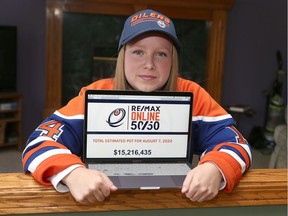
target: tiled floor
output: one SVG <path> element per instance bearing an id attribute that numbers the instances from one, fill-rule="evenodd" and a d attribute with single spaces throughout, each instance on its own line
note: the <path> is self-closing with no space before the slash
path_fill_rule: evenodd
<path id="1" fill-rule="evenodd" d="M 5 173 L 22 172 L 21 152 L 17 151 L 15 147 L 11 148 L 7 148 L 1 148 L 0 151 L 0 173 Z M 253 162 L 251 168 L 268 168 L 270 159 L 270 155 L 263 155 L 260 151 L 254 150 L 253 151 Z M 196 157 L 194 157 L 195 159 L 196 161 Z"/>

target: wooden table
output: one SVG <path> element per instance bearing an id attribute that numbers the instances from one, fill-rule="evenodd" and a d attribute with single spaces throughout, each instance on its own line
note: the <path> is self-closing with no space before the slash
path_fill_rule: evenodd
<path id="1" fill-rule="evenodd" d="M 0 214 L 15 214 L 38 213 L 90 212 L 118 211 L 127 210 L 146 210 L 169 209 L 203 208 L 218 207 L 247 206 L 256 206 L 287 205 L 287 169 L 252 169 L 246 173 L 232 193 L 228 193 L 220 192 L 218 196 L 214 200 L 201 203 L 192 202 L 182 195 L 179 189 L 163 190 L 150 190 L 145 191 L 137 190 L 120 190 L 112 194 L 105 202 L 89 206 L 84 206 L 76 202 L 69 193 L 57 193 L 53 187 L 45 187 L 39 184 L 29 175 L 21 173 L 4 173 L 0 174 Z"/>

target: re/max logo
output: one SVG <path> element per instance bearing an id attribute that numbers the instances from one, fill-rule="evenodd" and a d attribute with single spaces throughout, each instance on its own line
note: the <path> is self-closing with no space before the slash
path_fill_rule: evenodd
<path id="1" fill-rule="evenodd" d="M 141 105 L 137 106 L 133 105 L 132 107 L 131 105 L 131 111 L 144 112 L 160 112 L 160 107 L 162 106 L 139 106 Z"/>

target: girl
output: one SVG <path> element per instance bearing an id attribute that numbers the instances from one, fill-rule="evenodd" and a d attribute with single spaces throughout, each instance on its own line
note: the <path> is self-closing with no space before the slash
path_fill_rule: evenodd
<path id="1" fill-rule="evenodd" d="M 174 25 L 170 19 L 164 15 L 152 10 L 146 10 L 135 13 L 126 20 L 119 43 L 119 53 L 116 66 L 115 77 L 96 81 L 88 86 L 82 88 L 79 95 L 71 100 L 67 105 L 56 111 L 41 123 L 39 127 L 32 133 L 23 152 L 23 165 L 25 172 L 30 173 L 39 182 L 44 185 L 53 185 L 57 191 L 62 192 L 70 191 L 74 198 L 82 204 L 91 204 L 103 200 L 117 189 L 106 175 L 101 172 L 87 169 L 79 157 L 82 153 L 84 105 L 84 92 L 88 89 L 138 90 L 148 92 L 160 90 L 173 91 L 189 91 L 194 94 L 193 117 L 192 116 L 193 130 L 194 153 L 201 155 L 198 166 L 188 173 L 181 190 L 190 200 L 200 202 L 212 199 L 217 196 L 219 190 L 232 191 L 245 171 L 250 167 L 251 159 L 251 153 L 249 145 L 233 125 L 233 119 L 220 105 L 216 103 L 206 91 L 195 82 L 178 77 L 178 53 L 180 49 L 180 44 L 176 35 Z"/>

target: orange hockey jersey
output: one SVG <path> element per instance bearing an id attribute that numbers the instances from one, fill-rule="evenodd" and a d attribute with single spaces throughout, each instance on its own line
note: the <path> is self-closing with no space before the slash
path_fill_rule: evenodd
<path id="1" fill-rule="evenodd" d="M 23 167 L 25 172 L 31 173 L 36 180 L 42 184 L 46 185 L 50 185 L 48 178 L 73 165 L 78 164 L 84 165 L 81 160 L 83 141 L 84 105 L 84 92 L 88 89 L 113 89 L 113 78 L 110 78 L 97 81 L 81 89 L 79 96 L 75 97 L 64 107 L 56 111 L 41 123 L 30 136 L 23 152 Z M 204 163 L 208 161 L 215 163 L 222 172 L 226 181 L 225 191 L 232 191 L 240 179 L 243 173 L 250 167 L 251 161 L 251 150 L 248 143 L 234 126 L 234 120 L 219 104 L 215 102 L 209 94 L 200 86 L 192 81 L 178 78 L 177 91 L 188 91 L 194 93 L 194 100 L 192 118 L 192 126 L 194 154 L 200 155 L 200 164 Z"/>

